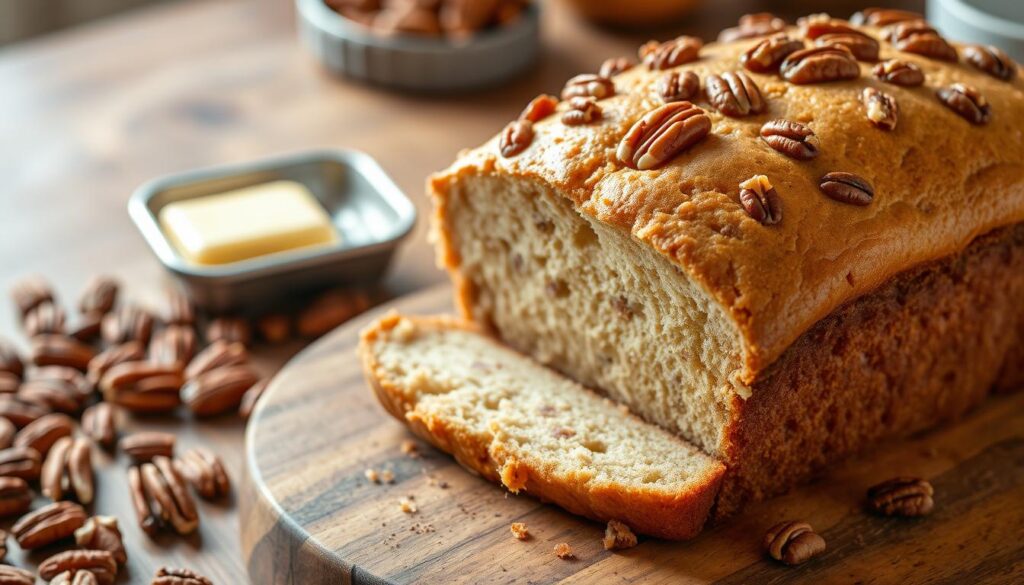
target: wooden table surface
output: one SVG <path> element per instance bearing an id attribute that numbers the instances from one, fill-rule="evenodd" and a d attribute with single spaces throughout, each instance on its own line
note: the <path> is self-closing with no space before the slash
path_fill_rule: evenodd
<path id="1" fill-rule="evenodd" d="M 640 34 L 595 29 L 571 17 L 559 3 L 546 2 L 543 55 L 536 69 L 502 88 L 453 96 L 409 96 L 341 81 L 325 74 L 297 43 L 291 3 L 286 0 L 195 0 L 164 5 L 0 50 L 0 290 L 6 291 L 21 276 L 37 272 L 50 278 L 64 299 L 73 299 L 90 275 L 106 272 L 123 280 L 127 298 L 157 307 L 168 279 L 130 222 L 124 206 L 133 188 L 156 175 L 315 147 L 351 147 L 372 154 L 426 213 L 422 187 L 426 175 L 447 165 L 459 149 L 485 141 L 539 92 L 556 93 L 570 75 L 595 69 L 606 57 L 629 54 L 647 37 L 666 38 L 685 31 L 709 39 L 746 11 L 773 9 L 786 16 L 821 10 L 822 3 L 721 0 L 709 2 L 681 27 Z M 123 462 L 99 459 L 97 512 L 120 517 L 131 561 L 120 582 L 145 582 L 159 564 L 193 566 L 220 584 L 244 582 L 234 504 L 203 505 L 201 529 L 195 537 L 147 539 L 136 526 L 127 496 Z M 244 426 L 231 418 L 207 422 L 168 418 L 132 422 L 129 427 L 173 429 L 183 446 L 205 443 L 221 454 L 235 476 L 239 475 Z M 421 221 L 385 283 L 390 294 L 398 295 L 442 280 L 425 240 L 426 224 Z M 258 367 L 272 373 L 302 345 L 296 342 L 282 347 L 256 349 Z M 7 302 L 0 312 L 0 335 L 23 343 Z M 859 3 L 827 2 L 834 15 L 849 15 Z M 8 558 L 19 565 L 23 559 L 14 546 Z M 898 3 L 919 10 L 921 0 Z"/>

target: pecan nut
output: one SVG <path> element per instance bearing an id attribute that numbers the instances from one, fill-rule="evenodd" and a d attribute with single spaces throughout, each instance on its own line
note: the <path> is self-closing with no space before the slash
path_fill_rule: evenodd
<path id="1" fill-rule="evenodd" d="M 33 363 L 38 366 L 48 366 L 55 365 L 71 367 L 82 371 L 86 370 L 90 361 L 96 353 L 90 346 L 70 337 L 59 335 L 40 335 L 33 338 L 31 344 L 31 350 Z"/>
<path id="2" fill-rule="evenodd" d="M 251 327 L 247 320 L 237 317 L 218 317 L 209 323 L 206 330 L 206 338 L 208 343 L 212 343 L 218 341 L 237 342 L 247 346 L 251 343 L 252 336 Z"/>
<path id="3" fill-rule="evenodd" d="M 87 380 L 96 386 L 105 373 L 112 367 L 121 363 L 133 361 L 143 361 L 146 357 L 146 346 L 139 341 L 130 341 L 125 343 L 109 347 L 94 357 L 89 363 L 87 371 Z"/>
<path id="4" fill-rule="evenodd" d="M 189 569 L 161 567 L 156 573 L 150 585 L 213 585 L 212 581 L 205 577 Z"/>
<path id="5" fill-rule="evenodd" d="M 760 130 L 761 138 L 776 151 L 798 160 L 810 160 L 819 155 L 819 140 L 813 131 L 803 124 L 783 119 L 777 119 L 765 123 Z"/>
<path id="6" fill-rule="evenodd" d="M 156 456 L 151 463 L 143 463 L 140 468 L 141 483 L 149 510 L 160 522 L 170 525 L 178 534 L 185 535 L 192 533 L 198 527 L 199 519 L 194 501 L 188 491 L 187 485 L 175 469 L 170 459 L 162 456 Z"/>
<path id="7" fill-rule="evenodd" d="M 955 83 L 949 86 L 938 89 L 935 94 L 944 105 L 971 123 L 977 125 L 985 125 L 991 118 L 991 108 L 985 97 L 974 87 L 959 83 Z"/>
<path id="8" fill-rule="evenodd" d="M 94 482 L 90 446 L 87 440 L 80 438 L 63 437 L 56 442 L 47 456 L 43 465 L 40 480 L 42 493 L 54 501 L 62 500 L 69 493 L 73 494 L 77 501 L 86 505 L 92 502 L 94 494 Z"/>
<path id="9" fill-rule="evenodd" d="M 181 398 L 190 410 L 197 416 L 213 416 L 238 408 L 243 396 L 260 378 L 248 365 L 240 365 L 215 369 L 188 381 L 181 389 Z"/>
<path id="10" fill-rule="evenodd" d="M 84 434 L 101 446 L 109 449 L 115 445 L 117 438 L 117 431 L 116 416 L 114 406 L 106 402 L 99 402 L 83 412 L 81 420 L 81 429 Z"/>
<path id="11" fill-rule="evenodd" d="M 569 126 L 578 125 L 585 125 L 601 119 L 603 112 L 600 106 L 596 104 L 596 99 L 591 97 L 574 97 L 569 100 L 569 108 L 563 114 L 561 118 L 562 123 Z"/>
<path id="12" fill-rule="evenodd" d="M 906 87 L 914 87 L 922 85 L 925 80 L 924 74 L 917 65 L 897 59 L 892 59 L 877 64 L 872 70 L 875 77 L 885 82 L 895 85 Z"/>
<path id="13" fill-rule="evenodd" d="M 35 585 L 36 581 L 35 575 L 30 571 L 8 565 L 0 565 L 0 582 L 9 585 Z"/>
<path id="14" fill-rule="evenodd" d="M 79 312 L 84 315 L 93 314 L 103 315 L 111 311 L 116 303 L 120 287 L 118 281 L 110 277 L 101 275 L 94 277 L 89 281 L 79 297 L 78 306 Z"/>
<path id="15" fill-rule="evenodd" d="M 363 291 L 357 290 L 333 290 L 320 295 L 301 311 L 296 320 L 296 329 L 300 335 L 308 337 L 318 337 L 330 331 L 371 307 L 371 297 Z"/>
<path id="16" fill-rule="evenodd" d="M 22 385 L 17 394 L 18 398 L 26 402 L 36 404 L 51 411 L 75 414 L 79 412 L 87 399 L 89 395 L 83 395 L 75 385 L 59 379 L 42 379 L 28 381 Z"/>
<path id="17" fill-rule="evenodd" d="M 21 384 L 21 379 L 17 376 L 9 372 L 0 371 L 0 394 L 8 394 L 6 395 L 16 394 Z"/>
<path id="18" fill-rule="evenodd" d="M 24 516 L 15 523 L 11 531 L 19 545 L 24 549 L 32 549 L 39 548 L 69 537 L 86 522 L 87 516 L 82 506 L 76 503 L 63 501 L 53 503 L 38 509 Z"/>
<path id="19" fill-rule="evenodd" d="M 934 509 L 934 489 L 928 481 L 918 478 L 898 477 L 874 486 L 868 490 L 868 506 L 874 512 L 887 516 L 917 517 L 929 514 Z"/>
<path id="20" fill-rule="evenodd" d="M 91 343 L 97 339 L 101 333 L 101 326 L 103 315 L 98 313 L 92 313 L 78 316 L 74 323 L 68 327 L 67 334 L 74 339 L 86 343 Z"/>
<path id="21" fill-rule="evenodd" d="M 888 32 L 888 38 L 897 49 L 938 60 L 953 62 L 957 61 L 958 57 L 957 50 L 932 27 L 923 21 L 908 21 L 892 25 Z"/>
<path id="22" fill-rule="evenodd" d="M 785 521 L 774 526 L 765 534 L 764 545 L 764 550 L 774 559 L 791 566 L 799 565 L 826 551 L 826 542 L 821 536 L 814 532 L 812 527 L 807 522 L 791 521 Z"/>
<path id="23" fill-rule="evenodd" d="M 624 164 L 631 168 L 642 170 L 649 170 L 662 165 L 705 138 L 711 129 L 711 120 L 703 110 L 687 101 L 666 104 L 651 111 L 635 123 L 622 139 L 617 149 L 617 157 Z"/>
<path id="24" fill-rule="evenodd" d="M 99 582 L 91 572 L 87 571 L 80 571 L 76 572 L 66 571 L 57 575 L 50 581 L 49 585 L 99 585 Z"/>
<path id="25" fill-rule="evenodd" d="M 896 127 L 898 120 L 898 106 L 894 97 L 886 93 L 880 91 L 872 87 L 867 87 L 862 91 L 861 98 L 862 103 L 865 105 L 867 118 L 872 124 L 881 129 L 891 131 Z"/>
<path id="26" fill-rule="evenodd" d="M 153 335 L 149 348 L 149 356 L 151 361 L 161 364 L 174 365 L 184 368 L 194 356 L 197 346 L 197 337 L 194 329 L 189 325 L 171 325 Z"/>
<path id="27" fill-rule="evenodd" d="M 66 391 L 77 396 L 82 400 L 87 400 L 92 397 L 94 389 L 93 386 L 82 372 L 76 369 L 64 366 L 45 366 L 47 367 L 36 368 L 27 378 L 31 381 L 38 380 L 55 381 L 65 386 Z"/>
<path id="28" fill-rule="evenodd" d="M 0 372 L 8 373 L 19 378 L 24 374 L 24 363 L 14 347 L 0 338 Z"/>
<path id="29" fill-rule="evenodd" d="M 822 177 L 818 187 L 829 197 L 834 200 L 852 205 L 863 206 L 870 204 L 874 196 L 873 188 L 866 180 L 854 174 L 846 172 L 830 172 Z"/>
<path id="30" fill-rule="evenodd" d="M 1015 61 L 1000 48 L 990 45 L 969 45 L 963 49 L 964 57 L 969 64 L 993 77 L 1006 81 L 1012 80 L 1016 76 L 1018 67 Z"/>
<path id="31" fill-rule="evenodd" d="M 599 68 L 598 76 L 605 78 L 611 78 L 632 68 L 633 64 L 627 57 L 613 57 L 605 60 Z"/>
<path id="32" fill-rule="evenodd" d="M 655 86 L 656 91 L 664 103 L 668 103 L 680 101 L 685 101 L 693 99 L 700 92 L 700 80 L 696 73 L 692 71 L 674 71 L 666 73 L 660 77 Z"/>
<path id="33" fill-rule="evenodd" d="M 521 113 L 518 119 L 534 123 L 541 121 L 554 113 L 559 101 L 556 97 L 545 94 L 541 94 L 531 100 Z M 235 339 L 238 342 L 243 340 Z"/>
<path id="34" fill-rule="evenodd" d="M 44 457 L 59 439 L 71 436 L 74 430 L 74 421 L 65 414 L 56 413 L 43 416 L 25 426 L 14 438 L 13 446 L 19 448 L 30 448 Z"/>
<path id="35" fill-rule="evenodd" d="M 257 327 L 263 340 L 273 344 L 279 344 L 285 342 L 291 337 L 292 331 L 292 325 L 290 317 L 288 315 L 276 313 L 262 316 L 257 322 Z"/>
<path id="36" fill-rule="evenodd" d="M 269 384 L 270 378 L 263 378 L 255 384 L 245 393 L 239 406 L 239 414 L 243 420 L 248 419 L 251 415 Z"/>
<path id="37" fill-rule="evenodd" d="M 804 41 L 789 38 L 784 32 L 760 41 L 741 55 L 740 60 L 743 66 L 750 71 L 758 73 L 768 73 L 778 71 L 781 64 L 789 55 L 804 48 Z"/>
<path id="38" fill-rule="evenodd" d="M 923 20 L 924 16 L 920 13 L 904 10 L 884 8 L 867 8 L 854 14 L 850 21 L 855 24 L 866 25 L 878 27 L 882 27 L 902 22 L 910 21 Z"/>
<path id="39" fill-rule="evenodd" d="M 860 68 L 852 53 L 844 45 L 834 45 L 818 46 L 800 50 L 789 55 L 782 63 L 780 67 L 780 72 L 785 79 L 795 84 L 810 84 L 855 79 L 860 76 Z"/>
<path id="40" fill-rule="evenodd" d="M 230 480 L 222 461 L 216 454 L 206 448 L 198 447 L 188 451 L 180 457 L 174 460 L 174 464 L 180 475 L 188 481 L 200 496 L 206 499 L 215 499 L 227 495 L 230 491 Z"/>
<path id="41" fill-rule="evenodd" d="M 91 550 L 101 550 L 109 552 L 112 556 L 116 563 L 123 565 L 127 562 L 127 556 L 117 519 L 111 516 L 92 516 L 74 533 L 76 544 L 80 547 Z"/>
<path id="42" fill-rule="evenodd" d="M 154 513 L 150 505 L 145 486 L 142 479 L 141 468 L 137 466 L 132 466 L 128 470 L 129 493 L 136 516 L 141 530 L 152 537 L 159 529 L 161 525 L 160 521 Z"/>
<path id="43" fill-rule="evenodd" d="M 175 434 L 155 431 L 143 431 L 128 435 L 121 439 L 120 447 L 131 459 L 137 463 L 147 462 L 158 456 L 173 457 L 176 440 Z"/>
<path id="44" fill-rule="evenodd" d="M 815 46 L 841 45 L 849 49 L 856 59 L 860 61 L 874 62 L 878 60 L 880 51 L 880 45 L 878 41 L 864 34 L 855 34 L 834 33 L 822 35 L 815 40 Z"/>
<path id="45" fill-rule="evenodd" d="M 193 379 L 206 372 L 222 367 L 245 364 L 248 360 L 248 352 L 244 345 L 238 343 L 214 342 L 194 357 L 185 370 L 185 379 Z"/>
<path id="46" fill-rule="evenodd" d="M 104 316 L 101 326 L 101 331 L 104 342 L 111 346 L 131 341 L 139 341 L 145 344 L 149 341 L 154 326 L 154 316 L 147 311 L 133 305 L 123 305 Z"/>
<path id="47" fill-rule="evenodd" d="M 13 440 L 17 433 L 18 429 L 11 421 L 6 418 L 0 417 L 0 449 L 6 449 L 13 445 Z"/>
<path id="48" fill-rule="evenodd" d="M 742 16 L 739 20 L 738 26 L 725 29 L 718 36 L 719 42 L 729 42 L 737 40 L 753 38 L 765 36 L 785 30 L 786 24 L 784 20 L 770 13 L 762 12 Z"/>
<path id="49" fill-rule="evenodd" d="M 69 572 L 73 574 L 80 572 L 87 572 L 92 574 L 100 585 L 109 585 L 114 582 L 117 572 L 117 564 L 110 552 L 102 550 L 70 550 L 53 555 L 39 564 L 39 576 L 45 580 L 50 580 L 62 573 Z"/>
<path id="50" fill-rule="evenodd" d="M 12 447 L 7 449 L 0 450 L 0 477 L 14 477 L 30 481 L 37 479 L 40 474 L 42 462 L 40 454 L 33 449 L 25 447 Z"/>
<path id="51" fill-rule="evenodd" d="M 23 318 L 33 309 L 45 302 L 54 302 L 55 296 L 52 287 L 46 280 L 39 276 L 30 276 L 15 283 L 11 290 L 11 296 L 16 306 L 20 316 Z"/>
<path id="52" fill-rule="evenodd" d="M 180 367 L 144 362 L 124 362 L 109 369 L 101 380 L 99 385 L 105 400 L 134 412 L 149 412 L 154 413 L 171 411 L 180 404 L 179 391 L 184 381 Z"/>
<path id="53" fill-rule="evenodd" d="M 169 325 L 194 325 L 195 321 L 195 312 L 192 304 L 188 297 L 179 288 L 169 288 L 167 291 L 166 301 L 165 322 Z"/>
<path id="54" fill-rule="evenodd" d="M 46 301 L 41 303 L 34 308 L 25 316 L 23 324 L 25 334 L 29 337 L 34 337 L 38 335 L 55 334 L 63 334 L 65 331 L 65 326 L 66 318 L 64 310 L 53 302 Z"/>
<path id="55" fill-rule="evenodd" d="M 29 508 L 32 502 L 33 497 L 32 492 L 27 482 L 23 479 L 15 477 L 0 477 L 0 517 L 7 517 L 21 514 Z"/>
<path id="56" fill-rule="evenodd" d="M 574 97 L 592 97 L 598 100 L 604 99 L 615 95 L 615 87 L 614 83 L 610 78 L 592 74 L 582 74 L 574 77 L 569 80 L 564 87 L 561 94 L 561 99 L 567 101 Z"/>
<path id="57" fill-rule="evenodd" d="M 706 79 L 706 92 L 711 105 L 725 115 L 732 117 L 740 117 L 752 114 L 759 114 L 765 110 L 765 102 L 759 88 L 752 78 L 743 71 L 736 72 L 726 72 L 719 75 L 711 74 Z"/>
<path id="58" fill-rule="evenodd" d="M 503 131 L 500 137 L 499 149 L 503 157 L 510 158 L 519 154 L 528 148 L 532 142 L 534 136 L 533 123 L 523 120 L 516 120 L 508 124 Z"/>
<path id="59" fill-rule="evenodd" d="M 697 60 L 700 56 L 700 52 L 703 46 L 703 41 L 697 37 L 687 36 L 682 36 L 675 39 L 661 43 L 654 41 L 647 42 L 639 50 L 639 56 L 642 62 L 651 70 L 661 70 L 668 69 Z"/>
<path id="60" fill-rule="evenodd" d="M 777 192 L 765 175 L 756 175 L 740 184 L 740 201 L 742 206 L 753 219 L 764 225 L 774 225 L 782 220 L 781 200 Z"/>
<path id="61" fill-rule="evenodd" d="M 23 427 L 35 420 L 51 412 L 47 407 L 25 401 L 15 396 L 7 395 L 0 395 L 0 417 L 7 419 L 17 427 Z"/>

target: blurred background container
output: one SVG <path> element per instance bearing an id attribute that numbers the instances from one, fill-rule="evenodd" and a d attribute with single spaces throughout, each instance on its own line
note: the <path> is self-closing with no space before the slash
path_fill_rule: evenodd
<path id="1" fill-rule="evenodd" d="M 31 37 L 39 34 L 56 30 L 144 5 L 154 4 L 164 0 L 0 0 L 0 43 L 6 43 Z"/>

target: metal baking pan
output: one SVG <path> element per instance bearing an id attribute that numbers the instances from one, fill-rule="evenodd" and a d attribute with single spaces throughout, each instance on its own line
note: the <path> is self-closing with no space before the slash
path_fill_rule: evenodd
<path id="1" fill-rule="evenodd" d="M 415 207 L 377 163 L 365 153 L 340 150 L 319 150 L 252 162 L 195 170 L 159 178 L 142 185 L 131 197 L 128 207 L 130 215 L 154 253 L 169 271 L 181 280 L 189 296 L 198 307 L 214 312 L 256 312 L 285 305 L 297 298 L 328 287 L 372 282 L 383 275 L 399 242 L 410 233 L 416 222 Z M 159 212 L 168 203 L 246 187 L 277 180 L 292 180 L 306 186 L 328 211 L 342 239 L 336 245 L 281 253 L 223 265 L 196 265 L 183 259 L 166 237 L 159 223 Z"/>
<path id="2" fill-rule="evenodd" d="M 322 0 L 295 0 L 299 33 L 304 44 L 329 71 L 351 78 L 400 89 L 435 92 L 461 90 L 494 85 L 524 70 L 536 61 L 539 51 L 540 3 L 535 1 L 528 4 L 517 22 L 493 30 L 483 31 L 462 42 L 441 38 L 422 38 L 411 35 L 383 36 L 332 11 Z"/>

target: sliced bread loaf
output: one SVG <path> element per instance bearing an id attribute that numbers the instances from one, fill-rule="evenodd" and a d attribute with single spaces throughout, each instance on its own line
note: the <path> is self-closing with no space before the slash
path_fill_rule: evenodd
<path id="1" fill-rule="evenodd" d="M 497 342 L 467 324 L 444 318 L 413 318 L 390 314 L 364 330 L 360 349 L 367 378 L 384 407 L 417 434 L 453 456 L 466 467 L 518 494 L 521 490 L 572 512 L 602 521 L 620 520 L 637 532 L 669 539 L 685 539 L 698 534 L 706 520 L 724 474 L 724 466 L 692 445 L 630 414 L 627 410 Z"/>

